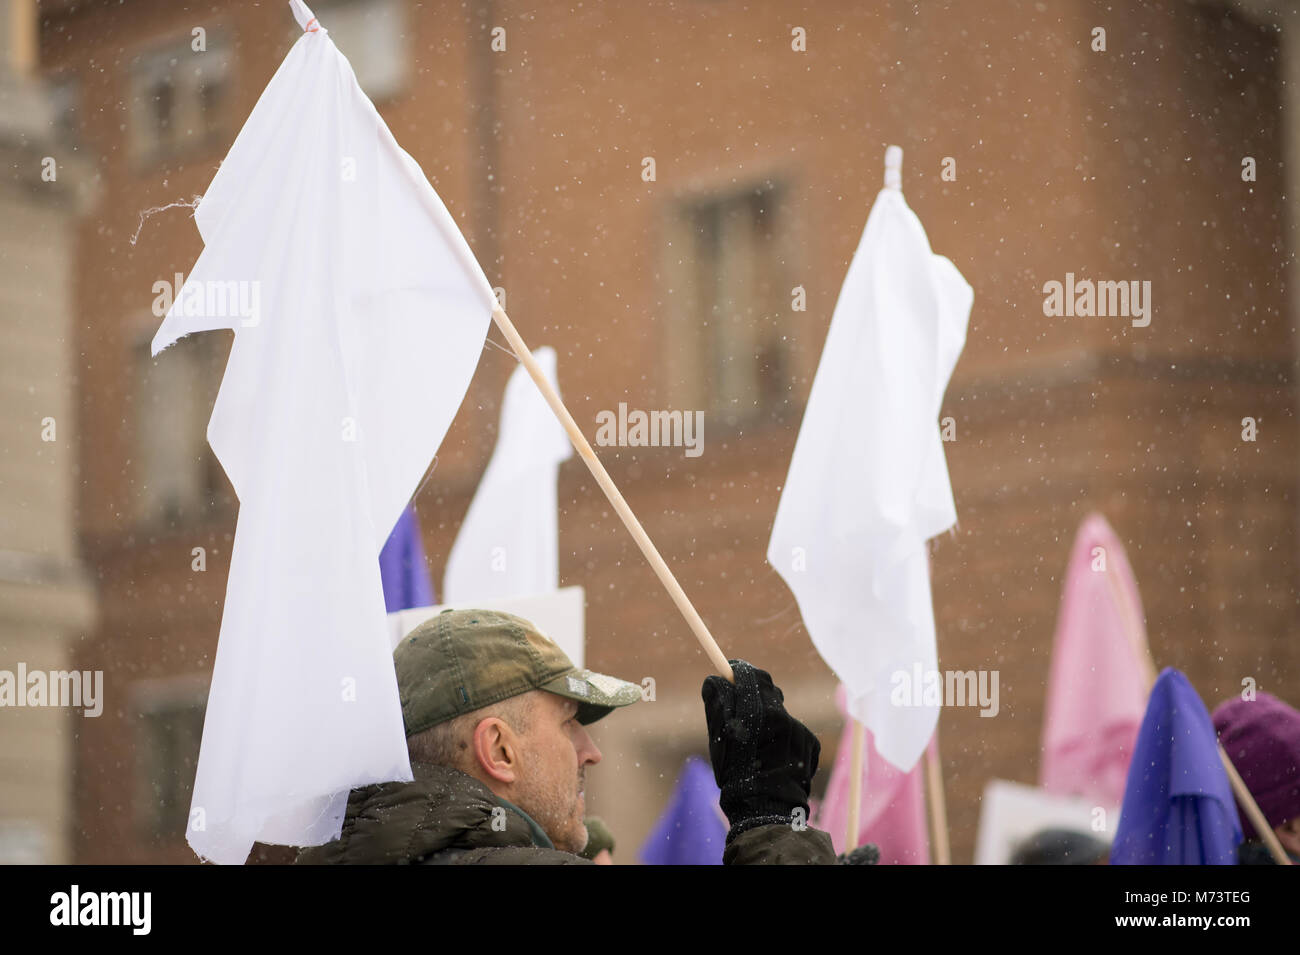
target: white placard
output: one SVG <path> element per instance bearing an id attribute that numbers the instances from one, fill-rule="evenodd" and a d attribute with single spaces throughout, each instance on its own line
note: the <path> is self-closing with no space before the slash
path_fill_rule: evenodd
<path id="1" fill-rule="evenodd" d="M 1035 833 L 1048 828 L 1069 829 L 1110 842 L 1119 816 L 1119 807 L 1098 805 L 1094 800 L 1056 795 L 1035 787 L 999 779 L 989 781 L 984 792 L 974 862 L 978 865 L 1006 865 L 1021 842 Z M 1106 831 L 1093 831 L 1094 810 L 1104 809 Z"/>

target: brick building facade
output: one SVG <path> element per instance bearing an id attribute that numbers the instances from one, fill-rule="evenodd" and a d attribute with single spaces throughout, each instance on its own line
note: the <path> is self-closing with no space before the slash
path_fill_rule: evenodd
<path id="1" fill-rule="evenodd" d="M 976 290 L 967 346 L 943 405 L 957 438 L 946 446 L 961 526 L 932 547 L 941 667 L 1001 671 L 1001 714 L 985 721 L 973 710 L 945 710 L 940 730 L 954 859 L 970 861 L 982 788 L 991 777 L 1034 782 L 1053 626 L 1072 535 L 1086 512 L 1102 510 L 1129 546 L 1157 664 L 1182 667 L 1211 707 L 1249 678 L 1296 701 L 1297 441 L 1294 312 L 1288 302 L 1286 42 L 1272 21 L 1220 5 L 1180 3 L 818 4 L 798 11 L 778 2 L 583 5 L 356 0 L 316 7 L 401 142 L 431 177 L 530 346 L 555 346 L 565 401 L 591 437 L 601 409 L 704 409 L 704 454 L 687 458 L 680 448 L 602 448 L 601 457 L 727 653 L 767 667 L 823 743 L 823 786 L 838 735 L 831 676 L 804 633 L 791 595 L 763 558 L 775 508 L 837 293 L 879 184 L 885 144 L 904 147 L 903 190 L 938 252 L 951 258 Z M 199 195 L 296 33 L 285 4 L 234 1 L 194 10 L 160 0 L 44 5 L 41 60 L 50 79 L 74 88 L 77 131 L 103 200 L 81 228 L 75 328 L 80 404 L 80 540 L 100 591 L 99 625 L 78 650 L 82 666 L 105 669 L 106 714 L 80 727 L 74 847 L 79 862 L 191 860 L 182 836 L 205 685 L 211 670 L 237 507 L 201 439 L 228 340 L 207 334 L 153 362 L 143 347 L 155 329 L 154 285 L 188 269 L 202 246 L 184 208 L 141 212 Z M 587 588 L 588 665 L 632 679 L 655 677 L 657 697 L 597 726 L 605 763 L 590 775 L 589 805 L 620 835 L 620 859 L 628 862 L 663 804 L 684 756 L 705 748 L 699 689 L 708 662 L 578 459 L 560 472 L 561 582 Z M 435 583 L 494 442 L 500 395 L 514 360 L 490 346 L 417 504 Z M 1147 328 L 1120 318 L 1045 317 L 1042 286 L 1067 277 L 1151 281 L 1154 312 Z M 1241 440 L 1244 417 L 1258 422 L 1257 441 Z M 794 287 L 806 291 L 807 311 L 791 309 Z M 1243 157 L 1255 159 L 1256 180 L 1242 181 Z M 504 27 L 505 50 L 493 51 L 493 27 Z"/>

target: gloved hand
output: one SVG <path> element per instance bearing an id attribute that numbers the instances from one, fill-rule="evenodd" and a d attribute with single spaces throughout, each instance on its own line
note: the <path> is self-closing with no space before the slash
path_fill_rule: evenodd
<path id="1" fill-rule="evenodd" d="M 706 677 L 702 688 L 709 738 L 709 751 L 716 781 L 721 790 L 720 806 L 732 825 L 731 836 L 756 826 L 777 823 L 790 824 L 795 809 L 801 808 L 806 821 L 811 782 L 817 767 L 821 746 L 815 735 L 784 709 L 782 691 L 774 685 L 769 674 L 742 660 L 730 660 L 735 678 L 734 684 L 719 676 Z"/>

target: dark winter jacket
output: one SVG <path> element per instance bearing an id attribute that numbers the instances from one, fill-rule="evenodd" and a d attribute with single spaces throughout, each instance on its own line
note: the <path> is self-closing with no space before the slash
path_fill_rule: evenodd
<path id="1" fill-rule="evenodd" d="M 412 762 L 413 782 L 377 784 L 351 792 L 339 839 L 325 845 L 301 850 L 295 864 L 456 864 L 583 865 L 592 863 L 576 855 L 556 849 L 539 825 L 521 809 L 494 795 L 484 784 L 455 769 Z M 796 832 L 788 825 L 771 825 L 751 829 L 728 841 L 724 857 L 726 864 L 832 864 L 836 861 L 828 834 L 812 829 Z"/>
<path id="2" fill-rule="evenodd" d="M 385 782 L 352 791 L 339 839 L 325 845 L 300 851 L 296 864 L 591 864 L 577 855 L 556 849 L 539 825 L 522 810 L 494 795 L 485 785 L 466 774 L 451 768 L 412 762 L 413 782 Z"/>

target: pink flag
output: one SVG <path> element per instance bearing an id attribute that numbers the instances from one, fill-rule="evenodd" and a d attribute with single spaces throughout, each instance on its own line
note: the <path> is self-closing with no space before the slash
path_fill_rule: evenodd
<path id="1" fill-rule="evenodd" d="M 881 864 L 929 864 L 929 854 L 924 797 L 923 765 L 920 760 L 907 773 L 899 770 L 877 753 L 871 731 L 867 728 L 864 732 L 865 744 L 858 844 L 873 843 L 879 847 Z M 830 834 L 837 854 L 844 852 L 850 793 L 852 726 L 847 717 L 845 688 L 841 685 L 836 692 L 837 705 L 846 722 L 825 796 L 816 813 L 814 825 Z"/>
<path id="2" fill-rule="evenodd" d="M 1135 579 L 1119 539 L 1104 518 L 1095 513 L 1086 518 L 1079 529 L 1068 565 L 1053 651 L 1042 746 L 1041 787 L 1060 795 L 1083 795 L 1116 806 L 1121 803 L 1137 731 L 1146 709 L 1147 691 L 1139 653 L 1145 653 L 1146 637 L 1143 612 Z"/>

